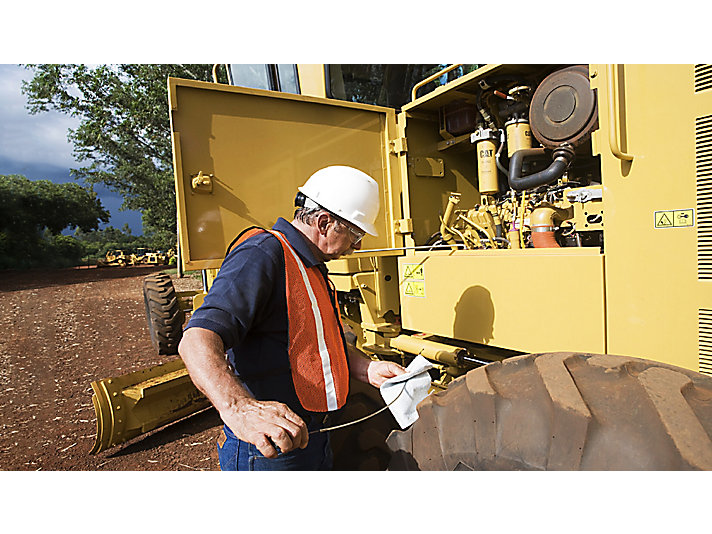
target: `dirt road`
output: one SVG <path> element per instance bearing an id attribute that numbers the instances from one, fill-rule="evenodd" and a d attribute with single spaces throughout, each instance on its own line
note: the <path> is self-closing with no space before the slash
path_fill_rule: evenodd
<path id="1" fill-rule="evenodd" d="M 162 270 L 153 266 L 97 269 L 69 269 L 46 271 L 0 272 L 0 462 L 0 469 L 6 471 L 65 470 L 134 471 L 163 470 L 218 470 L 215 440 L 221 424 L 216 412 L 211 409 L 175 424 L 94 456 L 89 455 L 96 433 L 96 419 L 92 403 L 91 381 L 148 367 L 172 359 L 157 356 L 151 344 L 145 318 L 142 291 L 143 276 Z M 174 280 L 177 290 L 198 289 L 202 285 L 198 279 L 188 277 Z"/>

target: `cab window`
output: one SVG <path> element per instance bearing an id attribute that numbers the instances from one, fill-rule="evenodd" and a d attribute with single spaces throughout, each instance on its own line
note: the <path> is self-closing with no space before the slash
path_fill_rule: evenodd
<path id="1" fill-rule="evenodd" d="M 270 76 L 269 66 L 265 64 L 230 64 L 228 71 L 230 75 L 230 84 L 238 86 L 259 89 L 273 90 L 272 83 Z"/>
<path id="2" fill-rule="evenodd" d="M 296 94 L 300 94 L 300 90 L 296 65 L 294 64 L 230 64 L 228 70 L 230 78 L 230 84 L 243 87 L 279 91 Z"/>
<path id="3" fill-rule="evenodd" d="M 400 108 L 411 100 L 411 90 L 417 83 L 447 66 L 443 64 L 331 64 L 325 66 L 327 83 L 327 96 L 331 98 L 394 108 Z M 418 94 L 423 94 L 432 90 L 437 86 L 445 83 L 475 69 L 477 65 L 464 65 L 438 78 L 421 89 Z"/>
<path id="4" fill-rule="evenodd" d="M 298 79 L 297 66 L 294 64 L 276 64 L 276 74 L 279 85 L 278 90 L 289 93 L 296 94 L 300 94 L 300 88 Z"/>

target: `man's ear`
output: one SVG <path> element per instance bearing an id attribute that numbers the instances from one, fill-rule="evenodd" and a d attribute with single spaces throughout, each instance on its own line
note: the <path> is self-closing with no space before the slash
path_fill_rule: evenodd
<path id="1" fill-rule="evenodd" d="M 316 220 L 317 228 L 320 234 L 325 236 L 327 232 L 328 228 L 331 221 L 331 217 L 325 212 L 323 211 L 318 214 Z"/>

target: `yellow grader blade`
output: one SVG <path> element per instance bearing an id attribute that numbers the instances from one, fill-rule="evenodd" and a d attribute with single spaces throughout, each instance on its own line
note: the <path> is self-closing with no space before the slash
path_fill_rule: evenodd
<path id="1" fill-rule="evenodd" d="M 209 402 L 197 389 L 193 384 L 182 361 L 179 358 L 170 362 L 124 375 L 92 382 L 94 393 L 92 398 L 97 418 L 97 433 L 94 445 L 90 453 L 95 454 L 157 428 L 178 420 L 209 406 Z"/>

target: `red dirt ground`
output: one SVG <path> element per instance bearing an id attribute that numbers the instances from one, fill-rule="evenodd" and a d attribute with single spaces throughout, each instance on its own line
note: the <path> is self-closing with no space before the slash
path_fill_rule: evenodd
<path id="1" fill-rule="evenodd" d="M 92 403 L 92 381 L 149 367 L 173 358 L 158 356 L 151 344 L 145 317 L 141 283 L 145 276 L 163 269 L 159 267 L 108 268 L 14 271 L 0 272 L 0 471 L 166 471 L 219 470 L 215 443 L 221 424 L 218 414 L 211 409 L 98 454 L 90 455 L 96 432 L 96 418 Z M 201 281 L 190 276 L 176 280 L 173 274 L 176 290 L 200 289 Z"/>

